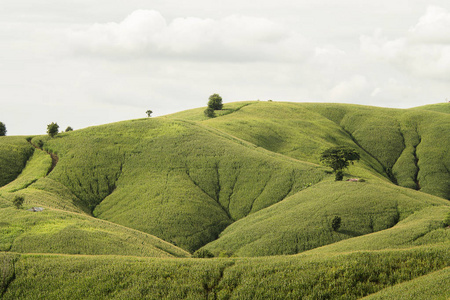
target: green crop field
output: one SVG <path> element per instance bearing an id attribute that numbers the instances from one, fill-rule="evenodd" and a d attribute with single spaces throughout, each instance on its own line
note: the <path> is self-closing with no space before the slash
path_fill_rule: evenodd
<path id="1" fill-rule="evenodd" d="M 225 104 L 214 118 L 207 118 L 202 107 L 161 117 L 131 120 L 62 133 L 55 136 L 0 137 L 0 295 L 5 299 L 322 299 L 358 299 L 363 297 L 389 299 L 416 299 L 418 295 L 433 299 L 448 299 L 450 291 L 438 282 L 448 282 L 450 238 L 448 219 L 450 212 L 450 102 L 402 110 L 357 105 L 248 101 Z M 320 152 L 334 146 L 353 147 L 362 158 L 344 170 L 344 181 L 336 181 L 331 169 L 320 164 Z M 23 207 L 19 209 L 12 204 L 17 197 L 24 197 Z M 210 252 L 215 258 L 198 258 L 196 253 Z M 341 221 L 339 228 L 333 228 L 332 221 L 337 216 Z M 29 211 L 40 206 L 44 211 Z M 357 182 L 345 180 L 357 177 Z"/>
<path id="2" fill-rule="evenodd" d="M 435 299 L 448 300 L 448 295 L 450 295 L 450 268 L 445 268 L 445 269 L 438 271 L 432 273 L 407 282 L 390 287 L 380 291 L 372 295 L 365 297 L 366 300 L 385 299 Z"/>

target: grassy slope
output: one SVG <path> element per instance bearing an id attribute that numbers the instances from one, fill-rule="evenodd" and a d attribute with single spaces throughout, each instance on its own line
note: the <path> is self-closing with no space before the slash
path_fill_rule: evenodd
<path id="1" fill-rule="evenodd" d="M 69 299 L 103 298 L 128 299 L 272 299 L 356 299 L 381 290 L 387 287 L 413 279 L 448 267 L 450 260 L 448 246 L 425 247 L 425 246 L 402 250 L 366 251 L 319 257 L 295 256 L 245 259 L 241 258 L 225 259 L 159 259 L 124 257 L 27 255 L 19 255 L 4 257 L 6 292 L 2 299 L 48 299 L 52 298 Z"/>
<path id="2" fill-rule="evenodd" d="M 24 196 L 25 200 L 24 205 L 28 207 L 35 206 L 42 206 L 63 209 L 67 211 L 82 212 L 84 211 L 79 207 L 83 207 L 82 203 L 72 194 L 68 188 L 46 177 L 51 167 L 52 161 L 50 156 L 44 151 L 36 149 L 19 176 L 15 180 L 0 188 L 0 199 L 2 199 L 5 207 L 9 206 L 16 195 Z"/>
<path id="3" fill-rule="evenodd" d="M 287 254 L 293 254 L 336 242 L 340 240 L 390 228 L 414 212 L 433 205 L 437 205 L 443 209 L 448 208 L 449 203 L 445 200 L 395 186 L 381 183 L 324 182 L 292 196 L 282 202 L 260 211 L 234 223 L 222 232 L 218 239 L 204 247 L 217 254 L 224 250 L 239 256 L 253 256 Z M 331 227 L 331 220 L 336 215 L 342 218 L 341 228 L 335 233 Z M 422 233 L 415 227 L 411 234 L 416 235 Z M 444 216 L 439 215 L 441 227 Z M 431 216 L 435 216 L 435 210 Z"/>
<path id="4" fill-rule="evenodd" d="M 335 298 L 354 299 L 382 290 L 394 296 L 402 292 L 385 288 L 415 278 L 406 288 L 413 286 L 431 294 L 434 280 L 444 280 L 447 273 L 428 273 L 441 270 L 449 265 L 449 230 L 442 228 L 442 220 L 449 209 L 447 201 L 389 184 L 385 172 L 389 162 L 397 164 L 408 146 L 392 156 L 359 133 L 352 126 L 374 135 L 370 130 L 379 118 L 389 120 L 380 126 L 396 144 L 396 132 L 390 126 L 395 118 L 400 125 L 399 134 L 407 137 L 403 128 L 417 130 L 421 138 L 413 148 L 413 164 L 407 156 L 404 166 L 419 165 L 418 177 L 423 191 L 430 187 L 425 178 L 436 175 L 434 183 L 439 189 L 442 181 L 435 161 L 447 162 L 445 143 L 441 138 L 447 132 L 436 130 L 436 123 L 445 130 L 448 118 L 407 111 L 385 111 L 369 122 L 371 126 L 360 126 L 368 113 L 356 106 L 331 107 L 327 113 L 321 105 L 306 109 L 298 104 L 276 104 L 282 112 L 270 113 L 271 108 L 255 102 L 243 107 L 241 103 L 231 104 L 223 117 L 203 122 L 220 130 L 215 131 L 201 125 L 180 121 L 170 121 L 178 115 L 165 118 L 117 123 L 62 135 L 52 140 L 45 139 L 44 148 L 60 155 L 60 163 L 49 176 L 39 177 L 47 165 L 44 156 L 34 155 L 17 181 L 0 190 L 0 214 L 12 219 L 0 224 L 3 245 L 19 252 L 41 247 L 42 252 L 93 253 L 160 256 L 154 245 L 154 237 L 84 215 L 54 210 L 35 213 L 7 209 L 14 194 L 25 194 L 27 205 L 44 203 L 48 206 L 88 213 L 95 207 L 94 214 L 139 226 L 146 222 L 155 222 L 150 216 L 185 219 L 201 214 L 194 222 L 240 219 L 222 234 L 222 238 L 229 236 L 240 242 L 233 234 L 233 228 L 240 228 L 249 235 L 241 235 L 240 239 L 262 240 L 273 231 L 284 236 L 284 240 L 275 234 L 260 245 L 253 244 L 254 248 L 268 246 L 279 253 L 291 253 L 293 245 L 323 244 L 387 227 L 400 220 L 398 224 L 389 229 L 348 239 L 294 256 L 202 260 L 91 256 L 1 255 L 2 265 L 0 293 L 7 287 L 4 299 L 113 297 L 196 299 L 216 295 L 218 299 L 291 298 Z M 316 163 L 318 150 L 336 143 L 364 147 L 363 161 L 350 169 L 348 173 L 370 179 L 365 183 L 335 183 L 325 178 L 320 168 L 265 151 L 221 132 L 230 132 L 259 146 Z M 336 234 L 327 229 L 329 217 L 336 213 L 344 215 L 342 227 Z M 202 109 L 183 112 L 183 118 L 202 122 Z M 403 142 L 414 146 L 416 136 L 413 131 Z M 87 241 L 86 245 L 75 245 L 71 235 Z M 274 117 L 271 128 L 265 127 L 264 118 Z M 238 247 L 241 255 L 248 255 L 249 247 Z M 246 186 L 259 184 L 256 195 Z M 173 251 L 183 255 L 182 251 L 158 240 Z M 289 138 L 279 145 L 276 135 Z M 181 221 L 163 225 L 187 226 Z M 289 119 L 290 112 L 300 113 L 298 117 Z M 184 208 L 165 215 L 173 207 Z M 412 173 L 401 166 L 397 172 Z M 247 115 L 250 108 L 255 109 L 253 116 Z M 276 249 L 280 241 L 288 245 Z M 230 130 L 239 119 L 242 124 Z M 45 246 L 55 244 L 54 252 Z M 206 219 L 202 209 L 206 208 L 209 213 Z M 50 242 L 40 244 L 39 238 Z M 161 209 L 148 208 L 150 204 Z M 438 193 L 445 193 L 445 186 Z M 443 288 L 439 295 L 447 293 Z"/>
<path id="5" fill-rule="evenodd" d="M 450 259 L 448 250 L 450 241 L 449 229 L 442 229 L 442 220 L 450 208 L 443 206 L 427 208 L 410 216 L 391 229 L 351 239 L 293 256 L 281 256 L 261 258 L 200 259 L 156 259 L 125 257 L 86 256 L 0 255 L 3 265 L 4 285 L 8 287 L 3 299 L 28 299 L 61 298 L 66 299 L 107 298 L 182 299 L 196 299 L 210 297 L 220 299 L 297 299 L 301 298 L 310 299 L 327 298 L 356 299 L 380 291 L 375 297 L 398 297 L 402 290 L 409 289 L 402 299 L 416 299 L 415 291 L 422 291 L 438 299 L 446 299 L 448 292 L 444 285 L 435 289 L 436 282 L 445 280 L 445 268 L 449 266 Z M 390 250 L 393 245 L 396 250 Z"/>
<path id="6" fill-rule="evenodd" d="M 422 190 L 440 196 L 448 195 L 449 185 L 448 174 L 445 168 L 448 141 L 437 143 L 440 139 L 434 132 L 445 135 L 442 131 L 450 128 L 447 118 L 434 113 L 368 107 L 355 105 L 298 103 L 253 102 L 230 115 L 207 120 L 206 124 L 230 133 L 267 149 L 307 161 L 318 162 L 318 153 L 326 147 L 342 144 L 357 148 L 362 154 L 362 161 L 348 170 L 351 174 L 370 178 L 370 183 L 361 184 L 347 183 L 334 183 L 317 185 L 278 204 L 234 223 L 221 233 L 220 238 L 204 247 L 216 253 L 224 251 L 246 256 L 296 253 L 343 239 L 388 228 L 411 213 L 429 205 L 447 205 L 449 202 L 390 185 L 386 181 L 390 170 L 400 184 L 413 188 L 420 182 Z M 342 231 L 334 233 L 329 226 L 334 215 L 339 215 L 344 219 Z M 183 112 L 183 117 L 195 120 L 201 109 Z"/>
<path id="7" fill-rule="evenodd" d="M 35 150 L 22 172 L 15 180 L 0 188 L 0 243 L 0 251 L 9 251 L 29 253 L 54 253 L 107 254 L 162 257 L 181 256 L 188 256 L 189 254 L 181 249 L 150 235 L 84 215 L 69 213 L 68 211 L 83 213 L 83 203 L 64 185 L 47 177 L 52 162 L 49 154 L 41 150 Z M 17 195 L 24 196 L 25 200 L 24 207 L 28 208 L 32 206 L 40 206 L 64 209 L 64 211 L 52 210 L 36 213 L 11 208 L 12 199 Z M 10 158 L 14 159 L 14 153 L 10 153 Z"/>
<path id="8" fill-rule="evenodd" d="M 374 171 L 377 175 L 397 181 L 399 185 L 420 190 L 427 193 L 450 199 L 450 155 L 447 150 L 450 146 L 450 139 L 442 138 L 450 135 L 450 120 L 447 114 L 415 109 L 401 110 L 354 105 L 334 104 L 298 103 L 253 102 L 234 113 L 225 116 L 204 121 L 207 125 L 228 133 L 262 147 L 300 160 L 318 163 L 320 152 L 333 145 L 346 145 L 356 148 L 362 155 L 361 168 L 352 171 L 354 175 L 369 177 Z M 201 110 L 192 110 L 179 115 L 195 120 Z M 171 118 L 177 118 L 179 114 L 173 114 Z"/>
<path id="9" fill-rule="evenodd" d="M 215 239 L 222 230 L 236 220 L 241 220 L 230 227 L 221 235 L 221 239 L 209 246 L 216 251 L 227 249 L 242 255 L 295 253 L 350 237 L 387 228 L 408 214 L 435 201 L 418 194 L 406 192 L 390 185 L 384 172 L 388 165 L 396 166 L 406 150 L 396 144 L 405 144 L 407 131 L 420 123 L 420 132 L 431 131 L 426 134 L 429 146 L 437 137 L 432 138 L 434 128 L 421 114 L 429 112 L 414 112 L 349 105 L 290 103 L 243 102 L 226 105 L 221 117 L 205 121 L 201 108 L 184 112 L 164 118 L 136 120 L 96 127 L 60 135 L 56 138 L 35 137 L 33 143 L 43 140 L 45 150 L 59 154 L 60 160 L 54 171 L 48 177 L 26 176 L 26 172 L 6 189 L 26 196 L 26 204 L 38 204 L 80 212 L 93 213 L 99 217 L 158 236 L 192 251 Z M 316 166 L 300 162 L 257 148 L 251 143 L 300 159 L 317 162 L 319 152 L 326 147 L 340 143 L 359 148 L 363 159 L 348 171 L 371 180 L 367 185 L 353 184 L 336 187 L 332 184 L 308 189 L 292 198 L 303 200 L 285 215 L 285 209 L 271 207 L 259 215 L 283 213 L 283 217 L 279 216 L 259 222 L 254 222 L 255 216 L 245 217 L 293 195 L 324 178 L 323 170 Z M 329 227 L 330 220 L 335 214 L 355 216 L 344 221 L 345 233 L 333 233 Z M 434 173 L 434 162 L 428 154 L 426 163 L 418 163 L 424 170 L 430 165 L 427 177 L 440 176 L 446 172 Z M 401 216 L 397 215 L 398 202 L 397 193 L 401 194 L 400 199 L 414 199 L 410 201 L 401 201 Z M 445 182 L 428 180 L 445 192 Z M 245 142 L 221 132 L 226 130 L 252 143 Z M 417 157 L 422 145 L 426 150 L 424 138 L 414 150 Z M 203 122 L 207 127 L 191 121 L 173 120 L 181 118 Z M 375 147 L 375 138 L 379 138 L 381 147 Z M 372 203 L 377 209 L 365 207 L 365 203 Z M 375 196 L 383 190 L 384 198 Z M 11 200 L 13 193 L 2 197 Z M 220 131 L 212 130 L 210 126 L 217 127 Z M 313 216 L 306 220 L 301 215 Z M 404 124 L 398 119 L 411 121 Z M 364 139 L 365 132 L 371 139 Z M 34 157 L 27 168 L 31 168 Z M 22 190 L 28 183 L 34 183 Z M 271 247 L 260 247 L 267 244 Z"/>
<path id="10" fill-rule="evenodd" d="M 44 148 L 59 155 L 58 165 L 46 179 L 55 181 L 66 187 L 87 207 L 92 208 L 95 216 L 155 235 L 192 251 L 215 239 L 224 228 L 236 220 L 275 203 L 323 179 L 326 175 L 322 167 L 308 163 L 304 163 L 257 148 L 253 145 L 195 123 L 161 118 L 157 119 L 144 119 L 101 126 L 62 135 L 54 139 L 45 141 Z"/>
<path id="11" fill-rule="evenodd" d="M 10 137 L 0 136 L 0 187 L 5 185 L 14 180 L 21 172 L 29 158 L 33 153 L 33 147 L 28 143 L 24 137 Z"/>
<path id="12" fill-rule="evenodd" d="M 445 268 L 445 269 L 428 274 L 407 282 L 396 285 L 382 290 L 374 294 L 363 298 L 366 300 L 387 299 L 396 300 L 408 299 L 425 300 L 447 300 L 450 296 L 450 268 Z"/>
<path id="13" fill-rule="evenodd" d="M 131 229 L 87 216 L 63 211 L 47 209 L 42 212 L 33 212 L 4 207 L 0 212 L 0 220 L 5 220 L 0 223 L 0 251 L 6 251 L 26 253 L 56 253 L 102 255 L 108 254 L 159 257 L 187 257 L 188 253 L 176 247 L 153 236 Z"/>
<path id="14" fill-rule="evenodd" d="M 413 109 L 427 110 L 444 113 L 450 114 L 450 103 L 439 103 L 437 104 L 433 104 L 417 107 L 416 107 Z"/>
<path id="15" fill-rule="evenodd" d="M 355 251 L 372 250 L 393 249 L 406 248 L 424 245 L 441 244 L 448 244 L 450 241 L 450 230 L 442 225 L 445 217 L 450 211 L 450 207 L 446 205 L 444 206 L 437 206 L 427 207 L 414 213 L 403 220 L 393 227 L 389 229 L 345 240 L 329 245 L 311 250 L 305 253 L 305 255 L 316 255 L 323 256 Z"/>

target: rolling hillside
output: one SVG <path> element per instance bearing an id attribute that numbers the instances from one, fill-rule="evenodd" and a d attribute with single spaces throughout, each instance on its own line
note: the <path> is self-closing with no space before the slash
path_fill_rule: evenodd
<path id="1" fill-rule="evenodd" d="M 215 118 L 206 118 L 200 108 L 161 117 L 119 122 L 60 134 L 53 138 L 46 136 L 22 137 L 0 137 L 0 249 L 4 265 L 0 291 L 6 299 L 28 298 L 37 291 L 29 284 L 46 287 L 38 293 L 45 298 L 87 298 L 86 289 L 96 290 L 93 295 L 101 297 L 185 298 L 214 297 L 225 299 L 277 298 L 281 295 L 294 299 L 299 297 L 356 299 L 377 292 L 381 295 L 397 295 L 404 287 L 400 283 L 415 279 L 410 285 L 423 284 L 418 291 L 432 289 L 432 278 L 446 278 L 449 264 L 450 231 L 443 222 L 450 213 L 450 120 L 447 103 L 404 110 L 340 104 L 254 102 L 227 103 Z M 362 159 L 348 168 L 344 178 L 364 178 L 364 182 L 335 182 L 329 168 L 319 165 L 319 155 L 324 150 L 337 144 L 356 148 Z M 208 260 L 185 258 L 198 249 L 207 250 L 218 256 L 233 257 Z M 24 210 L 13 209 L 12 202 L 17 195 L 25 197 Z M 330 227 L 333 216 L 341 217 L 343 225 L 336 231 Z M 67 284 L 55 279 L 78 270 L 79 275 L 69 278 Z M 25 211 L 32 206 L 45 208 L 42 212 Z M 362 263 L 368 266 L 363 271 L 356 267 Z"/>

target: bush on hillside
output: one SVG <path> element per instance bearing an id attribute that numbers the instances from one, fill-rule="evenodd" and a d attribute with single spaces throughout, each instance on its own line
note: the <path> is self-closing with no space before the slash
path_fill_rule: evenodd
<path id="1" fill-rule="evenodd" d="M 332 221 L 331 226 L 333 230 L 333 231 L 337 231 L 340 228 L 341 224 L 341 218 L 339 216 L 335 216 Z"/>
<path id="2" fill-rule="evenodd" d="M 213 109 L 214 110 L 221 110 L 223 106 L 222 102 L 222 98 L 221 96 L 217 94 L 214 94 L 209 97 L 208 107 Z"/>
<path id="3" fill-rule="evenodd" d="M 73 130 L 73 128 L 69 126 L 68 126 L 65 131 L 66 132 L 74 131 Z"/>
<path id="4" fill-rule="evenodd" d="M 445 218 L 444 221 L 444 227 L 450 226 L 450 211 Z"/>
<path id="5" fill-rule="evenodd" d="M 59 129 L 59 125 L 56 123 L 53 122 L 47 126 L 47 132 L 50 137 L 54 137 L 57 133 L 58 135 Z"/>
<path id="6" fill-rule="evenodd" d="M 0 136 L 5 136 L 7 131 L 6 128 L 5 124 L 1 122 L 0 123 Z"/>
<path id="7" fill-rule="evenodd" d="M 20 196 L 15 196 L 14 200 L 13 201 L 14 206 L 18 209 L 22 208 L 22 206 L 24 202 L 24 197 Z"/>
<path id="8" fill-rule="evenodd" d="M 195 251 L 193 255 L 194 258 L 211 258 L 215 256 L 208 250 L 204 249 L 200 249 L 196 251 Z"/>
<path id="9" fill-rule="evenodd" d="M 214 118 L 216 116 L 213 108 L 209 107 L 206 109 L 205 109 L 204 113 L 206 117 L 210 118 Z"/>

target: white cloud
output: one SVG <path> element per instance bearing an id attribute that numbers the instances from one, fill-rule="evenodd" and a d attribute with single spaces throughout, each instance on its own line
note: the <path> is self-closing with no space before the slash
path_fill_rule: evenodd
<path id="1" fill-rule="evenodd" d="M 447 10 L 437 7 L 429 7 L 424 15 L 419 20 L 417 24 L 410 28 L 405 36 L 397 39 L 391 40 L 383 36 L 381 30 L 377 30 L 373 36 L 362 36 L 360 39 L 360 44 L 362 51 L 375 57 L 383 59 L 403 70 L 410 72 L 415 75 L 429 78 L 445 80 L 450 80 L 450 14 Z"/>
<path id="2" fill-rule="evenodd" d="M 342 81 L 332 88 L 329 94 L 331 101 L 349 101 L 351 102 L 361 100 L 367 91 L 370 86 L 368 81 L 365 76 L 360 75 L 356 75 L 351 78 L 347 80 Z"/>
<path id="3" fill-rule="evenodd" d="M 418 23 L 409 30 L 410 37 L 411 41 L 422 43 L 429 43 L 450 44 L 450 13 L 446 10 L 442 8 L 434 6 L 429 6 L 424 16 L 420 18 Z"/>
<path id="4" fill-rule="evenodd" d="M 303 58 L 312 52 L 304 38 L 280 24 L 273 22 L 268 19 L 236 15 L 232 15 L 218 20 L 194 18 L 177 18 L 169 22 L 158 12 L 153 10 L 136 10 L 119 23 L 94 24 L 87 28 L 72 29 L 69 33 L 71 43 L 77 51 L 101 56 L 106 55 L 125 58 L 148 57 L 162 57 L 188 59 L 242 61 L 295 61 Z"/>
<path id="5" fill-rule="evenodd" d="M 346 55 L 345 51 L 342 50 L 333 45 L 327 45 L 325 46 L 320 46 L 315 48 L 313 61 L 317 63 L 322 64 L 335 65 L 338 61 L 343 59 Z"/>

